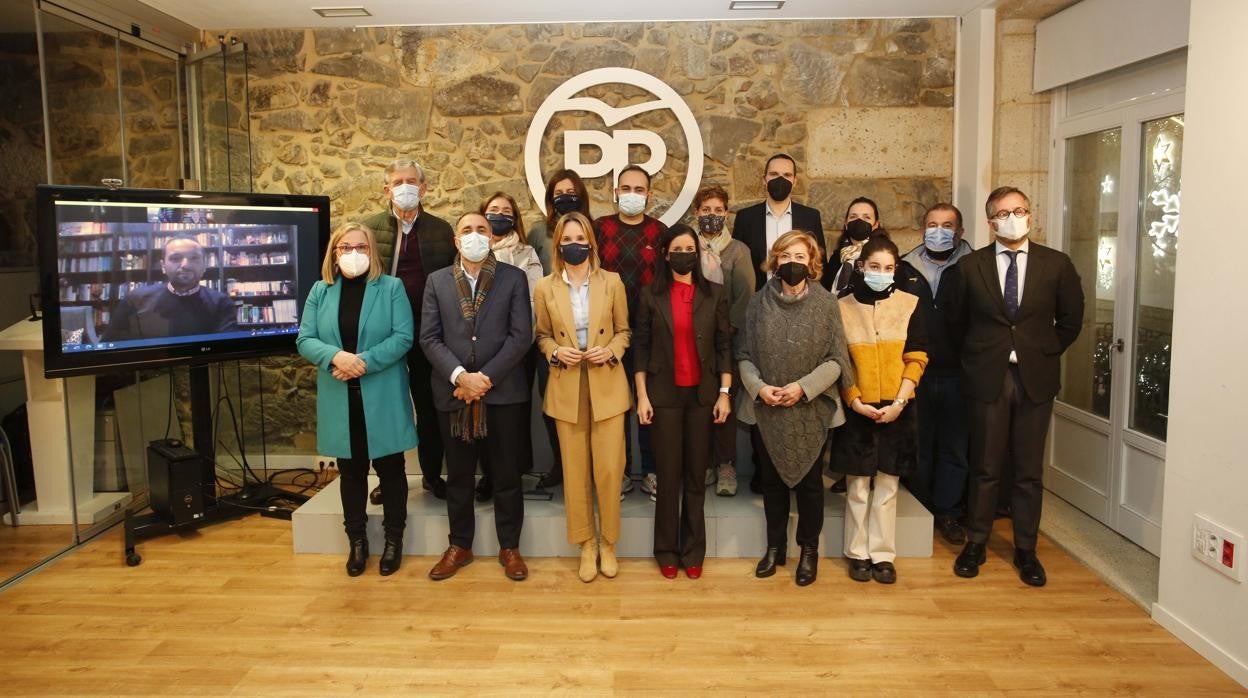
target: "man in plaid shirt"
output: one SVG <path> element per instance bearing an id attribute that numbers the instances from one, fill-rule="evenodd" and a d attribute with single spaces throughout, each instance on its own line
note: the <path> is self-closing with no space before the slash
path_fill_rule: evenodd
<path id="1" fill-rule="evenodd" d="M 660 239 L 666 228 L 665 224 L 645 213 L 650 203 L 650 174 L 639 165 L 629 165 L 619 173 L 616 194 L 619 210 L 617 214 L 600 217 L 594 223 L 602 268 L 619 274 L 626 290 L 630 327 L 634 324 L 635 314 L 641 289 L 653 280 Z M 648 429 L 642 426 L 637 434 L 641 453 L 643 480 L 642 489 L 654 502 L 657 483 Z M 632 490 L 633 485 L 627 474 L 631 467 L 631 446 L 626 446 L 626 472 L 622 490 L 622 496 Z M 631 352 L 626 352 L 624 362 L 631 389 L 634 370 Z M 625 421 L 626 444 L 631 444 L 631 431 L 635 415 L 630 415 Z"/>

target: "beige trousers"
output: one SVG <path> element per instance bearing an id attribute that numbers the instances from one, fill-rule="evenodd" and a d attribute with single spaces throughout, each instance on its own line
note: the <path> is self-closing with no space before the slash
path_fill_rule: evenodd
<path id="1" fill-rule="evenodd" d="M 846 557 L 862 560 L 869 559 L 872 563 L 893 562 L 896 557 L 896 515 L 899 477 L 881 472 L 876 472 L 874 493 L 870 486 L 871 476 L 851 476 L 846 477 L 847 497 L 846 515 L 844 526 L 844 553 Z"/>
<path id="2" fill-rule="evenodd" d="M 617 542 L 620 530 L 620 491 L 625 464 L 624 413 L 596 422 L 592 420 L 587 369 L 582 363 L 578 414 L 580 418 L 577 423 L 555 420 L 562 456 L 567 537 L 570 543 L 579 545 L 593 538 L 595 530 L 594 515 L 595 493 L 603 543 L 613 545 Z"/>

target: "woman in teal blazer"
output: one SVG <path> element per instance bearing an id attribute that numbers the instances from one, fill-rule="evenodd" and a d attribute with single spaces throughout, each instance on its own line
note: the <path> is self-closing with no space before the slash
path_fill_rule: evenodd
<path id="1" fill-rule="evenodd" d="M 370 461 L 380 480 L 385 541 L 379 569 L 382 575 L 392 574 L 400 566 L 406 517 L 407 485 L 403 453 L 417 444 L 405 357 L 413 342 L 413 316 L 403 283 L 395 277 L 383 275 L 372 232 L 360 223 L 346 223 L 333 233 L 322 267 L 322 279 L 314 285 L 305 304 L 297 344 L 299 353 L 317 367 L 317 452 L 337 458 L 344 523 L 351 553 L 346 564 L 348 575 L 356 576 L 363 572 L 369 554 L 366 533 L 367 474 Z"/>

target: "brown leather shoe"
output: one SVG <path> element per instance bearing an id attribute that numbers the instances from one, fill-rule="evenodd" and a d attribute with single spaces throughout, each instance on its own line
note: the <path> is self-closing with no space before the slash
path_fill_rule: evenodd
<path id="1" fill-rule="evenodd" d="M 472 550 L 454 545 L 450 545 L 442 557 L 429 572 L 429 577 L 436 581 L 447 579 L 455 575 L 459 569 L 471 563 L 474 560 Z"/>
<path id="2" fill-rule="evenodd" d="M 528 574 L 528 569 L 518 549 L 514 548 L 505 548 L 500 550 L 498 557 L 499 562 L 505 569 L 505 573 L 506 577 L 514 581 L 521 581 L 526 579 Z"/>
<path id="3" fill-rule="evenodd" d="M 372 489 L 369 495 L 369 502 L 374 505 L 382 505 L 382 497 L 380 485 L 378 486 Z"/>

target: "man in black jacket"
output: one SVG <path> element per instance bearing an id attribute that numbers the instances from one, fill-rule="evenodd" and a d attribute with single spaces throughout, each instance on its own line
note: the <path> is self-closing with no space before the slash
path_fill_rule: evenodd
<path id="1" fill-rule="evenodd" d="M 962 384 L 968 405 L 970 439 L 969 540 L 953 566 L 957 576 L 974 577 L 982 565 L 996 510 L 998 478 L 1011 455 L 1016 474 L 1011 497 L 1016 567 L 1023 582 L 1033 586 L 1044 586 L 1046 574 L 1035 553 L 1041 511 L 1043 455 L 1054 400 L 1060 388 L 1061 355 L 1077 338 L 1083 322 L 1084 296 L 1078 275 L 1068 255 L 1029 241 L 1031 226 L 1030 202 L 1023 192 L 1013 187 L 1000 187 L 990 194 L 984 207 L 996 241 L 966 256 L 943 283 L 950 284 L 946 305 L 951 336 L 961 341 Z"/>
<path id="2" fill-rule="evenodd" d="M 736 215 L 733 230 L 733 237 L 746 243 L 751 253 L 751 261 L 756 277 L 755 289 L 761 289 L 768 278 L 761 268 L 775 240 L 781 235 L 792 230 L 803 230 L 813 234 L 819 246 L 822 258 L 826 260 L 825 240 L 820 212 L 816 209 L 804 206 L 792 200 L 792 192 L 797 183 L 796 161 L 788 154 L 778 153 L 769 158 L 765 166 L 763 180 L 768 193 L 766 201 L 739 210 Z M 823 286 L 828 287 L 826 278 Z"/>
<path id="3" fill-rule="evenodd" d="M 964 229 L 962 213 L 953 204 L 937 203 L 924 213 L 924 242 L 902 257 L 924 290 L 920 296 L 935 301 L 925 304 L 926 324 L 929 332 L 928 353 L 929 362 L 924 372 L 922 387 L 916 394 L 919 428 L 919 450 L 917 471 L 907 480 L 907 487 L 933 514 L 936 529 L 948 544 L 963 545 L 966 539 L 961 520 L 964 515 L 964 502 L 968 471 L 968 448 L 969 442 L 965 403 L 962 397 L 959 357 L 946 325 L 940 290 L 950 287 L 940 282 L 972 248 L 963 238 Z"/>
<path id="4" fill-rule="evenodd" d="M 387 166 L 383 175 L 386 210 L 367 218 L 363 221 L 374 233 L 384 271 L 403 280 L 413 311 L 416 337 L 420 334 L 422 305 L 425 285 L 429 274 L 450 265 L 456 254 L 453 231 L 448 223 L 425 210 L 420 203 L 426 192 L 425 171 L 412 159 L 399 159 Z M 418 448 L 423 487 L 442 499 L 446 499 L 446 486 L 442 473 L 444 451 L 431 389 L 432 367 L 420 347 L 414 344 L 408 355 L 410 390 L 416 415 L 419 444 Z M 380 503 L 380 492 L 376 488 L 370 495 L 370 501 Z"/>

